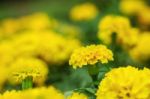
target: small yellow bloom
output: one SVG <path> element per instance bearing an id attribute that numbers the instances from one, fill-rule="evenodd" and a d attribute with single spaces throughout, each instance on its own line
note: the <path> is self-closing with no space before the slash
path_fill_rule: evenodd
<path id="1" fill-rule="evenodd" d="M 96 94 L 97 98 L 98 99 L 150 99 L 150 80 L 148 75 L 146 74 L 150 74 L 150 70 L 148 69 L 143 70 L 139 70 L 136 68 L 129 66 L 127 67 L 122 67 L 114 69 L 113 69 L 105 75 L 105 77 L 102 81 L 99 86 L 99 88 Z"/>
<path id="2" fill-rule="evenodd" d="M 113 52 L 112 54 L 111 50 L 107 49 L 107 47 L 103 45 L 89 45 L 91 46 L 82 47 L 78 49 L 75 50 L 71 56 L 70 61 L 69 59 L 69 64 L 74 66 L 73 67 L 73 68 L 82 67 L 85 65 L 92 65 L 100 61 L 102 63 L 108 63 L 109 59 L 110 61 L 113 60 Z"/>
<path id="3" fill-rule="evenodd" d="M 89 98 L 85 95 L 81 93 L 74 92 L 71 96 L 67 97 L 67 99 L 87 99 Z"/>
<path id="4" fill-rule="evenodd" d="M 85 4 L 78 5 L 72 8 L 70 14 L 71 19 L 75 21 L 79 21 L 88 20 L 94 19 L 97 15 L 98 14 L 98 10 L 95 5 L 94 5 L 90 3 L 83 3 Z"/>

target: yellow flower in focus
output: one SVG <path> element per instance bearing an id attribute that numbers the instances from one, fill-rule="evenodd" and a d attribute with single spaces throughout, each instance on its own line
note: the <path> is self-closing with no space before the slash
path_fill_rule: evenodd
<path id="1" fill-rule="evenodd" d="M 67 99 L 87 99 L 89 98 L 85 95 L 81 93 L 74 92 L 71 96 L 67 97 Z"/>
<path id="2" fill-rule="evenodd" d="M 138 32 L 138 29 L 136 29 L 131 27 L 129 19 L 125 17 L 117 16 L 115 16 L 109 15 L 105 17 L 100 21 L 99 26 L 99 28 L 98 35 L 101 40 L 106 44 L 108 44 L 112 43 L 112 36 L 114 32 L 116 35 L 116 43 L 120 44 L 121 46 L 122 44 L 126 47 L 127 46 L 131 46 L 135 44 L 137 40 L 139 30 Z"/>
<path id="3" fill-rule="evenodd" d="M 93 65 L 98 62 L 100 61 L 102 63 L 108 63 L 108 61 L 112 61 L 113 59 L 113 52 L 112 54 L 111 50 L 107 49 L 107 47 L 103 45 L 89 45 L 91 46 L 82 47 L 75 50 L 72 54 L 69 61 L 69 64 L 73 66 L 73 68 L 82 67 L 85 65 Z"/>
<path id="4" fill-rule="evenodd" d="M 38 59 L 34 58 L 29 58 L 31 57 L 22 58 L 20 57 L 14 61 L 11 65 L 10 70 L 11 76 L 12 74 L 14 79 L 15 77 L 15 80 L 19 82 L 23 80 L 28 77 L 32 77 L 33 78 L 33 82 L 39 83 L 43 83 L 46 79 L 48 73 L 48 69 L 46 64 L 42 61 Z"/>
<path id="5" fill-rule="evenodd" d="M 138 41 L 136 45 L 130 52 L 131 57 L 136 61 L 141 62 L 148 62 L 150 59 L 150 46 L 148 46 L 148 44 L 150 41 L 150 33 L 148 32 L 144 32 L 146 33 L 141 34 L 139 37 Z"/>
<path id="6" fill-rule="evenodd" d="M 93 19 L 97 16 L 98 12 L 98 10 L 95 5 L 94 5 L 90 3 L 83 3 L 85 4 L 78 5 L 72 8 L 70 12 L 70 16 L 72 20 L 77 21 L 89 20 Z"/>
<path id="7" fill-rule="evenodd" d="M 105 77 L 102 81 L 99 86 L 99 88 L 96 94 L 97 98 L 98 99 L 150 99 L 150 80 L 148 75 L 147 77 L 147 72 L 150 73 L 150 70 L 146 71 L 147 70 L 138 70 L 138 69 L 131 66 L 127 66 L 129 67 L 122 67 L 114 69 L 113 69 L 105 75 Z"/>
<path id="8" fill-rule="evenodd" d="M 144 10 L 143 9 L 148 5 L 146 5 L 144 0 L 122 0 L 120 3 L 120 9 L 123 13 L 131 15 L 136 15 L 140 12 Z"/>

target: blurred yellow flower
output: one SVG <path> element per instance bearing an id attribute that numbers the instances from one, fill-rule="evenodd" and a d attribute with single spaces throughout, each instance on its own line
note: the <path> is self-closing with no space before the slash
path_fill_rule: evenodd
<path id="1" fill-rule="evenodd" d="M 108 44 L 112 43 L 112 36 L 114 32 L 116 35 L 116 43 L 117 43 L 126 47 L 134 45 L 137 41 L 138 40 L 137 36 L 138 38 L 138 31 L 139 33 L 138 29 L 134 28 L 131 27 L 129 19 L 125 17 L 119 16 L 107 15 L 109 16 L 106 16 L 101 20 L 99 24 L 99 28 L 98 35 L 101 40 L 106 44 Z"/>
<path id="2" fill-rule="evenodd" d="M 108 63 L 108 61 L 112 61 L 113 59 L 113 52 L 112 54 L 111 50 L 107 49 L 107 47 L 103 45 L 89 45 L 91 46 L 82 47 L 75 50 L 72 54 L 69 61 L 69 64 L 73 66 L 73 68 L 82 67 L 85 65 L 93 65 L 98 62 L 100 61 L 102 63 Z"/>
<path id="3" fill-rule="evenodd" d="M 10 99 L 8 98 L 15 99 L 26 99 L 23 97 L 21 97 L 21 92 L 19 91 L 14 90 L 10 91 L 7 91 L 0 95 L 0 99 Z"/>
<path id="4" fill-rule="evenodd" d="M 91 3 L 83 3 L 85 4 L 78 5 L 73 7 L 70 12 L 70 16 L 72 20 L 77 21 L 81 21 L 94 19 L 97 15 L 98 14 L 98 10 L 95 5 L 94 5 Z"/>
<path id="5" fill-rule="evenodd" d="M 89 98 L 85 95 L 81 93 L 74 92 L 71 96 L 67 97 L 67 99 L 87 99 Z"/>
<path id="6" fill-rule="evenodd" d="M 149 68 L 146 72 L 146 70 L 138 70 L 138 69 L 131 66 L 127 66 L 129 67 L 122 67 L 114 69 L 113 69 L 105 75 L 105 77 L 102 81 L 99 86 L 99 88 L 96 94 L 97 98 L 98 99 L 150 99 L 150 80 L 148 75 L 147 77 L 147 73 L 150 73 L 150 72 Z"/>
<path id="7" fill-rule="evenodd" d="M 7 91 L 4 93 L 0 95 L 0 99 L 65 99 L 63 94 L 56 89 L 52 86 L 48 87 L 47 88 L 45 87 L 44 87 L 32 89 L 21 91 L 14 91 L 16 90 L 11 91 Z"/>
<path id="8" fill-rule="evenodd" d="M 78 27 L 73 25 L 67 24 L 60 24 L 57 29 L 57 31 L 58 31 L 64 36 L 70 38 L 80 38 L 81 34 L 81 29 Z"/>
<path id="9" fill-rule="evenodd" d="M 143 25 L 150 25 L 150 7 L 146 7 L 146 8 L 139 12 L 138 17 L 139 22 Z"/>
<path id="10" fill-rule="evenodd" d="M 15 78 L 16 82 L 20 82 L 26 78 L 28 77 L 32 77 L 33 78 L 33 82 L 42 83 L 45 81 L 48 73 L 48 69 L 46 63 L 45 63 L 42 61 L 38 59 L 34 58 L 26 57 L 27 58 L 23 57 L 23 58 L 20 57 L 14 61 L 11 65 L 10 68 L 10 72 L 12 76 L 12 78 L 10 77 L 9 79 L 13 80 L 11 79 L 14 78 Z"/>
<path id="11" fill-rule="evenodd" d="M 2 28 L 1 33 L 1 35 L 4 37 L 6 37 L 14 34 L 19 31 L 20 27 L 20 22 L 16 19 L 11 18 L 3 20 L 1 24 L 1 30 Z"/>
<path id="12" fill-rule="evenodd" d="M 54 86 L 50 86 L 46 88 L 46 87 L 37 88 L 24 91 L 22 95 L 26 98 L 24 99 L 65 99 L 63 94 L 58 90 L 53 87 Z"/>
<path id="13" fill-rule="evenodd" d="M 42 13 L 38 12 L 40 13 L 35 13 L 31 15 L 20 17 L 22 18 L 18 19 L 20 22 L 22 26 L 21 28 L 29 29 L 38 31 L 41 30 L 45 29 L 50 28 L 51 23 L 50 19 L 48 15 L 44 13 Z"/>
<path id="14" fill-rule="evenodd" d="M 146 6 L 146 4 L 144 0 L 122 0 L 120 3 L 120 9 L 123 13 L 131 15 L 136 15 L 140 12 L 143 11 L 143 10 Z"/>
<path id="15" fill-rule="evenodd" d="M 41 59 L 50 64 L 61 64 L 65 62 L 69 57 L 73 50 L 79 47 L 80 47 L 81 44 L 79 40 L 77 39 L 70 38 L 66 38 L 54 32 L 49 30 L 38 33 L 40 32 L 30 31 L 23 32 L 20 34 L 16 35 L 11 38 L 11 40 L 5 41 L 0 45 L 0 53 L 2 60 L 0 63 L 0 64 L 5 65 L 9 65 L 9 63 L 17 58 L 22 57 L 36 57 Z M 66 45 L 68 46 L 63 46 Z"/>
<path id="16" fill-rule="evenodd" d="M 136 61 L 141 62 L 148 62 L 150 59 L 150 46 L 148 46 L 148 44 L 150 41 L 150 33 L 148 32 L 146 32 L 140 35 L 137 43 L 135 47 L 131 50 L 130 49 L 130 54 L 132 58 Z"/>

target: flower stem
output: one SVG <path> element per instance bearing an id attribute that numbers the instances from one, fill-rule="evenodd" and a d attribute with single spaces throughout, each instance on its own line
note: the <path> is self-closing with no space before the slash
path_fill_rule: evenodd
<path id="1" fill-rule="evenodd" d="M 96 87 L 98 86 L 95 86 L 95 82 L 97 81 L 97 75 L 99 72 L 99 67 L 95 65 L 93 66 L 89 66 L 88 68 L 88 72 L 93 82 L 93 86 Z"/>
<path id="2" fill-rule="evenodd" d="M 22 90 L 24 90 L 29 89 L 33 87 L 33 78 L 31 77 L 26 77 L 22 82 Z"/>

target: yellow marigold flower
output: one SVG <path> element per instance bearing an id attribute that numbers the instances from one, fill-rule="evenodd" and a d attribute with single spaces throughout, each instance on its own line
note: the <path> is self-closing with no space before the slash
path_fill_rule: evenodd
<path id="1" fill-rule="evenodd" d="M 89 65 L 88 64 L 92 65 L 100 61 L 102 63 L 108 63 L 109 60 L 113 60 L 113 52 L 112 54 L 111 50 L 107 49 L 107 47 L 103 45 L 89 45 L 91 46 L 82 47 L 78 49 L 75 50 L 71 56 L 70 61 L 69 59 L 69 64 L 74 66 L 73 67 L 73 68 L 82 67 L 85 65 Z"/>
<path id="2" fill-rule="evenodd" d="M 132 15 L 135 14 L 136 14 L 136 15 L 146 7 L 145 1 L 143 0 L 122 0 L 120 3 L 120 9 L 123 13 L 131 15 L 132 13 Z"/>
<path id="3" fill-rule="evenodd" d="M 101 40 L 106 44 L 110 44 L 112 41 L 112 34 L 115 33 L 116 33 L 116 41 L 118 44 L 122 44 L 126 46 L 130 46 L 136 43 L 138 35 L 138 31 L 139 33 L 138 29 L 132 28 L 131 27 L 129 19 L 125 17 L 117 16 L 115 16 L 109 15 L 105 17 L 100 21 L 99 26 L 99 31 L 98 35 Z"/>
<path id="4" fill-rule="evenodd" d="M 144 32 L 146 33 L 141 34 L 139 37 L 138 41 L 136 45 L 130 52 L 131 57 L 136 61 L 141 62 L 145 62 L 150 60 L 150 46 L 146 45 L 150 42 L 150 33 L 148 32 Z"/>
<path id="5" fill-rule="evenodd" d="M 89 20 L 93 19 L 97 16 L 98 12 L 98 10 L 95 5 L 94 5 L 90 3 L 83 3 L 85 4 L 78 5 L 72 8 L 70 12 L 70 16 L 72 20 L 77 21 Z"/>
<path id="6" fill-rule="evenodd" d="M 56 89 L 52 86 L 48 87 L 49 88 L 44 87 L 32 89 L 22 91 L 18 91 L 12 90 L 14 91 L 8 91 L 3 94 L 0 95 L 0 99 L 65 99 L 63 94 Z"/>
<path id="7" fill-rule="evenodd" d="M 136 68 L 129 66 L 127 67 L 122 67 L 114 69 L 107 73 L 105 77 L 102 81 L 99 86 L 99 88 L 96 94 L 97 98 L 98 99 L 150 99 L 150 81 L 148 75 L 147 77 L 147 72 L 144 70 L 139 70 Z M 150 70 L 147 71 L 150 73 Z"/>
<path id="8" fill-rule="evenodd" d="M 14 61 L 11 65 L 10 70 L 12 76 L 13 74 L 13 78 L 17 79 L 15 80 L 17 81 L 21 81 L 28 77 L 32 77 L 34 82 L 40 83 L 44 82 L 48 73 L 47 65 L 42 61 L 38 59 L 34 58 L 29 58 L 31 57 L 22 58 L 20 57 Z"/>
<path id="9" fill-rule="evenodd" d="M 62 63 L 69 58 L 70 55 L 74 49 L 75 48 L 81 47 L 80 46 L 81 44 L 79 40 L 75 39 L 69 39 L 65 38 L 62 36 L 56 34 L 55 32 L 51 31 L 47 33 L 42 33 L 42 36 L 44 36 L 44 39 L 40 40 L 40 43 L 43 43 L 39 45 L 41 46 L 37 49 L 39 56 L 48 62 L 52 64 L 60 64 Z M 63 45 L 68 45 L 66 46 Z"/>
<path id="10" fill-rule="evenodd" d="M 87 99 L 89 98 L 85 95 L 81 93 L 74 92 L 71 96 L 67 97 L 67 99 Z"/>

